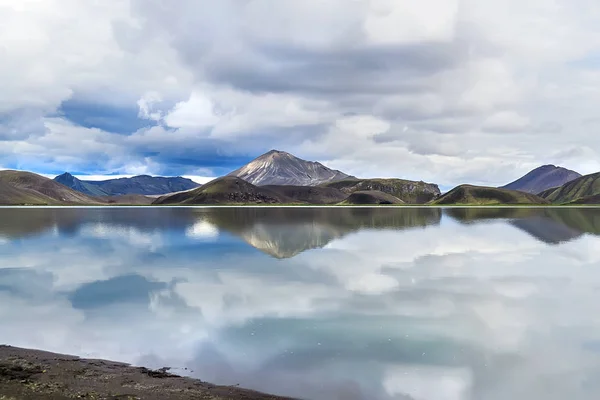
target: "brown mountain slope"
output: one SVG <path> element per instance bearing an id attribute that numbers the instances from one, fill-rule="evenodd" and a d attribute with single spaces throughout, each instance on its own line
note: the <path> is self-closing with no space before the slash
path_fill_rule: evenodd
<path id="1" fill-rule="evenodd" d="M 0 204 L 9 205 L 32 204 L 96 204 L 101 202 L 101 201 L 68 188 L 50 179 L 30 172 L 22 171 L 7 170 L 5 171 L 0 171 Z"/>
<path id="2" fill-rule="evenodd" d="M 53 204 L 55 200 L 38 192 L 32 190 L 16 188 L 6 183 L 0 181 L 0 205 L 38 205 Z"/>

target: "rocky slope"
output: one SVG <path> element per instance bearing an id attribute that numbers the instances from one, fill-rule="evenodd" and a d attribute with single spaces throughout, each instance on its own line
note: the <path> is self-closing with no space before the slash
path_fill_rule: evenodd
<path id="1" fill-rule="evenodd" d="M 316 186 L 324 183 L 336 181 L 348 178 L 350 176 L 340 171 L 328 168 L 317 162 L 307 161 L 296 157 L 286 152 L 275 150 L 271 150 L 242 167 L 228 174 L 228 176 L 238 177 L 256 186 L 275 185 Z"/>
<path id="2" fill-rule="evenodd" d="M 431 203 L 435 205 L 484 205 L 507 204 L 548 204 L 548 201 L 538 196 L 524 192 L 497 188 L 468 185 L 460 185 Z"/>
<path id="3" fill-rule="evenodd" d="M 169 373 L 169 368 L 154 370 L 106 360 L 88 359 L 67 355 L 0 345 L 0 400 L 34 400 L 47 399 L 58 400 L 81 399 L 101 399 L 190 400 L 201 399 L 224 400 L 293 400 L 284 397 L 265 394 L 232 386 L 218 386 L 198 380 Z"/>
<path id="4" fill-rule="evenodd" d="M 233 177 L 222 177 L 214 180 L 194 190 L 174 194 L 161 197 L 156 200 L 153 204 L 162 205 L 170 204 L 173 205 L 178 204 L 182 205 L 205 204 L 270 204 L 294 203 L 294 200 L 269 189 L 253 185 L 239 178 Z"/>
<path id="5" fill-rule="evenodd" d="M 396 197 L 406 203 L 411 204 L 424 204 L 436 198 L 441 194 L 437 185 L 423 182 L 419 182 L 400 179 L 359 179 L 353 178 L 325 184 L 324 186 L 338 189 L 350 195 L 355 192 L 374 191 L 378 191 L 389 194 Z"/>
<path id="6" fill-rule="evenodd" d="M 552 165 L 545 165 L 535 169 L 513 182 L 501 187 L 505 189 L 516 190 L 537 194 L 547 189 L 561 186 L 568 182 L 569 182 L 582 176 L 582 175 L 574 171 Z"/>
<path id="7" fill-rule="evenodd" d="M 194 189 L 198 187 L 198 184 L 189 179 L 178 177 L 155 177 L 146 175 L 142 175 L 129 178 L 124 178 L 112 179 L 101 181 L 89 181 L 81 180 L 68 173 L 65 173 L 54 178 L 57 182 L 78 191 L 93 196 L 115 196 L 130 195 L 134 194 L 139 195 L 160 195 Z"/>

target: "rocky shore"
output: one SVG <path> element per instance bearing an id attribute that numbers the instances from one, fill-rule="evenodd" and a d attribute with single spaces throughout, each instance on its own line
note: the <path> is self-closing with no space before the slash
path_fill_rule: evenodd
<path id="1" fill-rule="evenodd" d="M 145 399 L 156 400 L 174 399 L 179 400 L 196 399 L 219 400 L 292 400 L 288 398 L 264 394 L 231 386 L 218 386 L 190 378 L 182 377 L 169 373 L 168 369 L 151 370 L 122 363 L 103 360 L 84 359 L 72 356 L 0 345 L 0 400 L 26 400 L 41 399 L 62 400 L 66 399 L 123 400 Z"/>

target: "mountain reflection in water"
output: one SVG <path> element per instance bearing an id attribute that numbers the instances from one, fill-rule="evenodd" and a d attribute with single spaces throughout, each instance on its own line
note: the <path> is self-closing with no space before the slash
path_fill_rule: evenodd
<path id="1" fill-rule="evenodd" d="M 600 320 L 596 319 L 600 281 L 600 209 L 590 208 L 225 208 L 30 208 L 0 209 L 0 343 L 96 358 L 107 358 L 156 368 L 166 366 L 214 383 L 234 384 L 274 393 L 310 399 L 421 399 L 434 400 L 517 399 L 597 399 L 600 392 Z"/>

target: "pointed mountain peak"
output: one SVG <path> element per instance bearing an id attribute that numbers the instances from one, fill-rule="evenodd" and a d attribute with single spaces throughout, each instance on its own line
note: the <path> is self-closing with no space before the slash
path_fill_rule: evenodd
<path id="1" fill-rule="evenodd" d="M 64 173 L 55 177 L 54 180 L 55 181 L 65 185 L 71 187 L 74 183 L 79 182 L 79 179 L 74 176 L 70 173 L 68 172 L 64 172 Z"/>
<path id="2" fill-rule="evenodd" d="M 228 174 L 228 176 L 236 176 L 257 186 L 275 185 L 315 186 L 324 183 L 341 180 L 351 177 L 339 171 L 330 169 L 317 162 L 307 161 L 299 158 L 287 152 L 273 149 L 253 160 L 249 163 L 239 169 Z"/>
<path id="3" fill-rule="evenodd" d="M 531 172 L 539 170 L 547 170 L 560 169 L 564 169 L 564 168 L 556 166 L 557 165 L 549 164 L 545 164 L 547 165 L 543 165 L 531 171 Z"/>
<path id="4" fill-rule="evenodd" d="M 283 156 L 285 157 L 298 158 L 287 152 L 273 149 L 274 150 L 271 150 L 261 156 L 258 157 L 258 159 L 268 157 L 274 157 Z"/>

